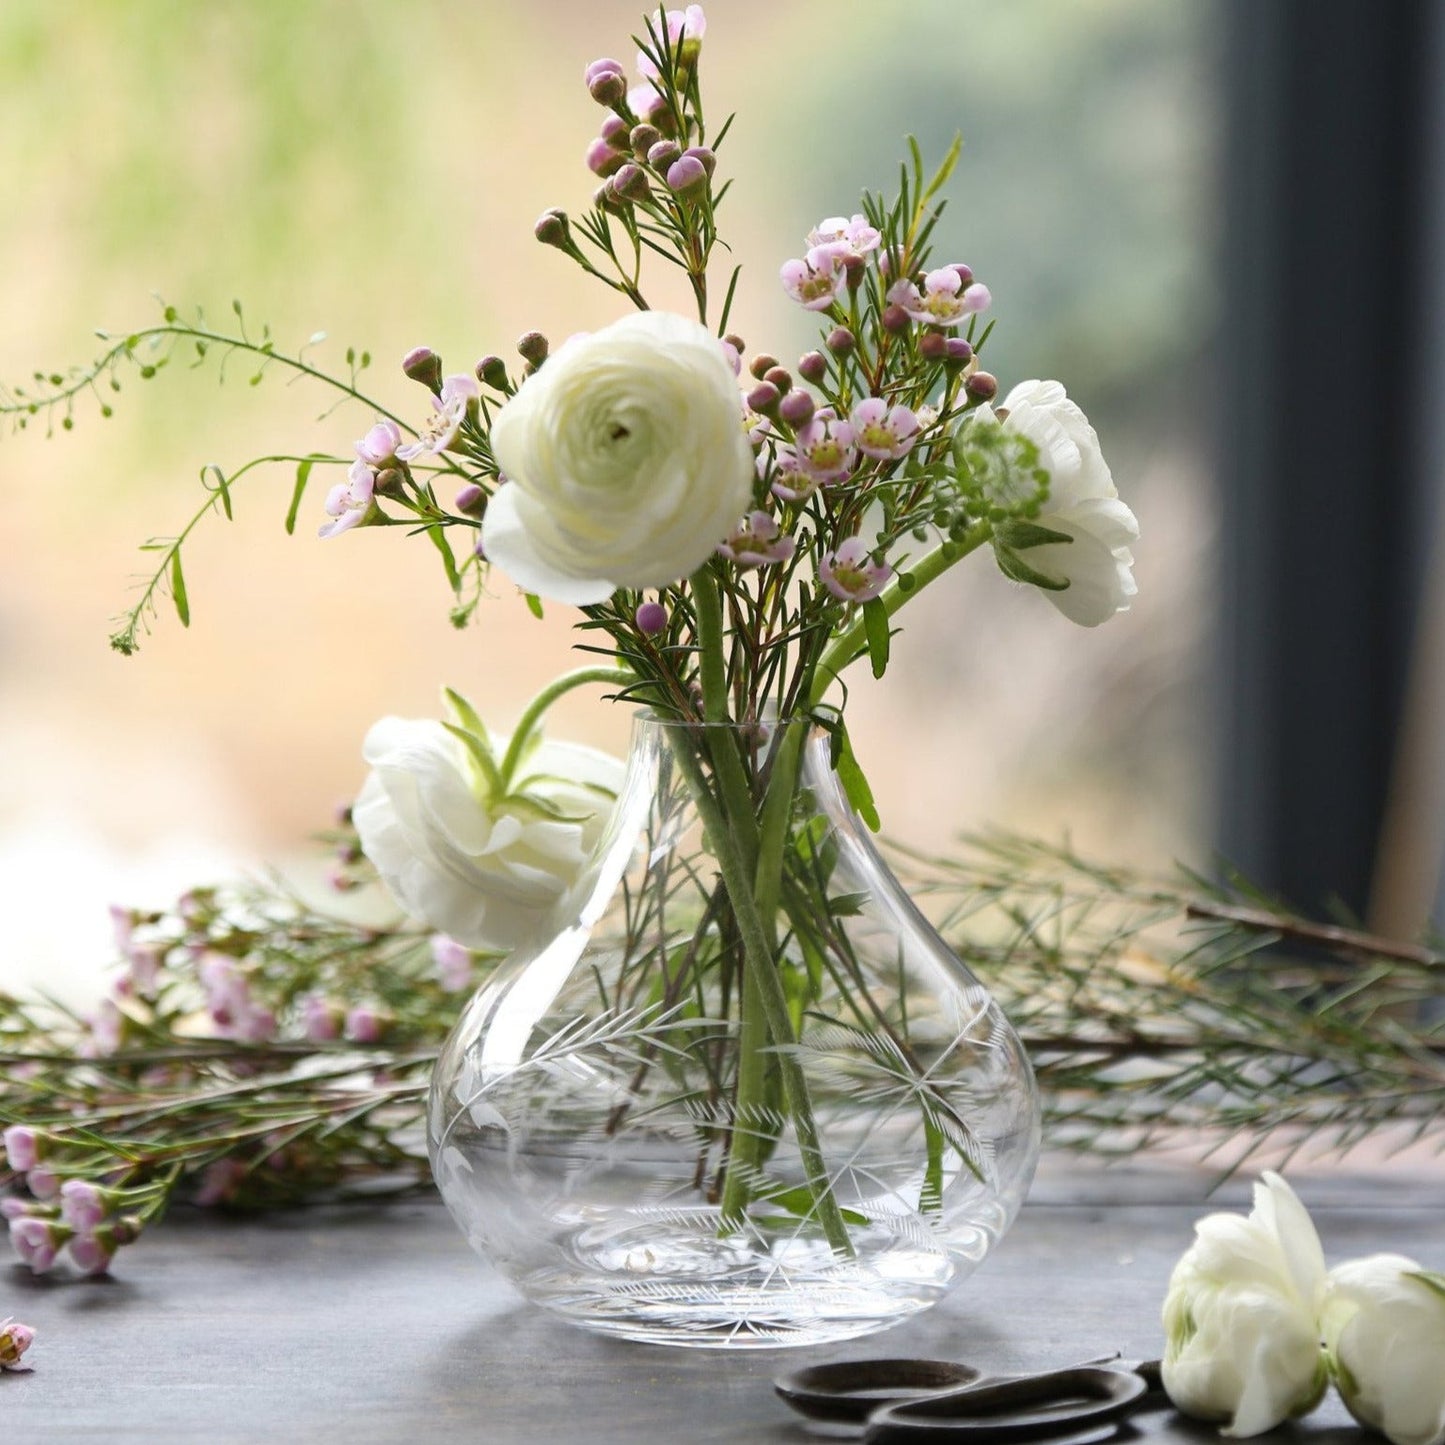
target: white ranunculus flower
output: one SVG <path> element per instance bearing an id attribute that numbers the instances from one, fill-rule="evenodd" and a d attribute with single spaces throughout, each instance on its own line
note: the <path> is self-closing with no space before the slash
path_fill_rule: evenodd
<path id="1" fill-rule="evenodd" d="M 527 591 L 560 602 L 584 605 L 604 602 L 617 587 L 658 587 L 681 579 L 701 566 L 750 506 L 755 461 L 743 429 L 738 385 L 718 338 L 697 322 L 671 313 L 644 311 L 565 343 L 498 413 L 490 433 L 494 455 L 508 481 L 493 495 L 484 517 L 481 537 L 484 554 Z"/>
<path id="2" fill-rule="evenodd" d="M 1385 1435 L 1395 1445 L 1441 1445 L 1445 1440 L 1445 1277 L 1424 1271 L 1414 1261 L 1399 1255 L 1381 1254 L 1343 1264 L 1330 1272 L 1324 1314 L 1324 1340 L 1334 1379 L 1349 1410 L 1360 1423 Z"/>
<path id="3" fill-rule="evenodd" d="M 623 777 L 623 763 L 607 754 L 573 744 L 543 740 L 526 754 L 503 797 L 472 759 L 465 744 L 439 721 L 384 718 L 370 729 L 362 751 L 372 769 L 352 811 L 362 847 L 400 906 L 411 915 L 472 949 L 513 949 L 545 926 L 555 905 L 575 885 L 606 822 Z M 499 760 L 509 740 L 479 740 Z"/>
<path id="4" fill-rule="evenodd" d="M 1319 1317 L 1325 1290 L 1325 1264 L 1319 1239 L 1307 1211 L 1283 1179 L 1268 1172 L 1256 1187 L 1251 1215 L 1213 1214 L 1196 1223 L 1196 1240 L 1174 1269 L 1162 1313 L 1167 1337 L 1161 1377 L 1169 1397 L 1179 1410 L 1196 1418 L 1229 1422 L 1223 1434 L 1250 1437 L 1315 1407 L 1327 1385 L 1327 1370 L 1320 1342 Z"/>
<path id="5" fill-rule="evenodd" d="M 1069 543 L 1048 543 L 1028 549 L 1024 558 L 1031 569 L 1070 585 L 1044 594 L 1067 618 L 1083 626 L 1097 626 L 1127 608 L 1137 589 L 1132 573 L 1133 559 L 1130 547 L 1139 535 L 1138 522 L 1130 508 L 1120 500 L 1095 432 L 1081 409 L 1068 398 L 1062 384 L 1051 380 L 1028 380 L 1015 385 L 1001 405 L 1004 429 L 1028 438 L 1039 450 L 1040 464 L 1050 472 L 1050 490 L 1037 524 L 1073 538 Z"/>

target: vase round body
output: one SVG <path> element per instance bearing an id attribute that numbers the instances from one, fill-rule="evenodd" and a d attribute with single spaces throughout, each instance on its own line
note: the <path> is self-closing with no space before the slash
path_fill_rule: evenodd
<path id="1" fill-rule="evenodd" d="M 806 1345 L 871 1333 L 931 1306 L 982 1261 L 1011 1224 L 1029 1184 L 1039 1149 L 1039 1104 L 1025 1051 L 994 1000 L 915 908 L 851 809 L 831 765 L 829 735 L 797 723 L 774 728 L 672 723 L 643 716 L 636 725 L 626 776 L 605 833 L 571 892 L 475 993 L 441 1053 L 432 1085 L 427 1124 L 433 1169 L 445 1201 L 471 1244 L 531 1300 L 586 1328 L 642 1341 L 702 1346 Z"/>

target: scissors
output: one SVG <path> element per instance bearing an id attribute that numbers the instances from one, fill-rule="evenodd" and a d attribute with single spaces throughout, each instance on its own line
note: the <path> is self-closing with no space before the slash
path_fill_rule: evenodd
<path id="1" fill-rule="evenodd" d="M 1113 1361 L 1095 1361 L 1069 1368 L 1014 1376 L 990 1376 L 967 1364 L 915 1359 L 869 1359 L 814 1366 L 775 1379 L 774 1388 L 793 1409 L 818 1422 L 863 1424 L 865 1445 L 925 1445 L 933 1443 L 1040 1440 L 1055 1445 L 1086 1445 L 1111 1438 L 1121 1420 L 1160 1387 L 1158 1361 L 1129 1364 Z"/>

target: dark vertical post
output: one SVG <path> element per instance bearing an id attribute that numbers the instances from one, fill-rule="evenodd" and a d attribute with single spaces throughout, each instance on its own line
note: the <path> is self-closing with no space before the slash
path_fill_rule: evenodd
<path id="1" fill-rule="evenodd" d="M 1365 911 L 1399 723 L 1428 498 L 1414 423 L 1419 393 L 1421 244 L 1431 39 L 1444 9 L 1433 0 L 1226 0 L 1223 295 L 1215 397 L 1223 512 L 1221 850 L 1254 878 L 1304 907 L 1337 898 L 1356 913 Z"/>

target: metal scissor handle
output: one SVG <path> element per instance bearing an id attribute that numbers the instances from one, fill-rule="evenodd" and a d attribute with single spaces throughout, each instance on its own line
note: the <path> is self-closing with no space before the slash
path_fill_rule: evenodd
<path id="1" fill-rule="evenodd" d="M 774 1379 L 774 1391 L 794 1409 L 814 1420 L 862 1423 L 883 1406 L 920 1399 L 980 1383 L 985 1378 L 983 1372 L 971 1366 L 952 1362 L 917 1359 L 867 1359 L 812 1366 Z"/>

